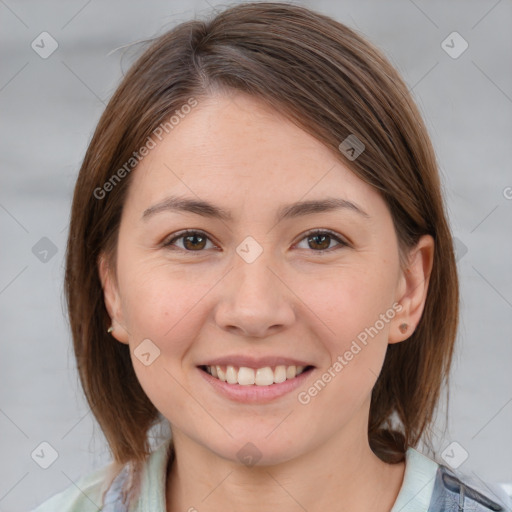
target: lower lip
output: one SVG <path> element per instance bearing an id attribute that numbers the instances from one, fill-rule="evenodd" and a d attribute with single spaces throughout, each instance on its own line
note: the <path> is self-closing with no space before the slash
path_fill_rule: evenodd
<path id="1" fill-rule="evenodd" d="M 230 384 L 212 376 L 199 368 L 197 368 L 202 377 L 218 392 L 222 395 L 234 401 L 242 403 L 267 403 L 277 399 L 293 391 L 302 385 L 315 368 L 311 368 L 303 372 L 298 376 L 292 379 L 288 379 L 281 383 L 276 383 L 266 386 L 250 385 Z"/>

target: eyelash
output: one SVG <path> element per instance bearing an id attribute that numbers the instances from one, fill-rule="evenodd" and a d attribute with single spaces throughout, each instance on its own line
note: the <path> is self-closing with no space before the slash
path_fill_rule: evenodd
<path id="1" fill-rule="evenodd" d="M 339 246 L 334 248 L 319 250 L 311 250 L 312 252 L 321 254 L 349 246 L 349 244 L 342 239 L 333 231 L 326 229 L 314 229 L 304 234 L 304 236 L 300 239 L 298 243 L 309 237 L 320 234 L 327 234 L 332 239 L 339 243 Z M 193 251 L 176 247 L 172 247 L 174 242 L 187 236 L 198 234 L 205 237 L 211 241 L 207 234 L 198 230 L 187 230 L 178 233 L 171 239 L 163 244 L 163 246 L 172 250 L 181 250 L 182 252 L 193 253 L 197 253 L 204 252 L 204 250 Z"/>

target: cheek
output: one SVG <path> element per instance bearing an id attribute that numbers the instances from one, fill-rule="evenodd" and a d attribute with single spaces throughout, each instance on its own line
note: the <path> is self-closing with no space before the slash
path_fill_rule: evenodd
<path id="1" fill-rule="evenodd" d="M 211 287 L 203 280 L 196 282 L 183 272 L 177 272 L 162 264 L 156 265 L 138 265 L 137 271 L 125 274 L 129 276 L 125 281 L 125 290 L 123 296 L 123 312 L 127 327 L 130 333 L 131 343 L 136 344 L 142 339 L 149 338 L 162 350 L 167 352 L 171 350 L 177 354 L 183 352 L 194 338 L 194 333 L 201 323 L 198 316 L 202 314 L 201 301 Z"/>
<path id="2" fill-rule="evenodd" d="M 133 234 L 121 223 L 118 245 L 118 257 L 117 261 L 118 277 L 120 284 L 122 310 L 126 326 L 132 336 L 139 335 L 147 336 L 150 332 L 154 335 L 158 330 L 158 326 L 172 316 L 176 306 L 180 306 L 182 301 L 172 300 L 182 292 L 170 285 L 168 273 L 161 261 L 156 257 L 156 253 L 152 253 L 138 245 Z"/>
<path id="3" fill-rule="evenodd" d="M 331 281 L 321 294 L 319 288 L 311 296 L 311 309 L 315 311 L 322 323 L 328 326 L 327 334 L 322 341 L 330 357 L 329 365 L 336 365 L 331 372 L 337 376 L 331 380 L 338 382 L 333 387 L 340 386 L 340 397 L 349 398 L 342 390 L 348 387 L 353 390 L 360 390 L 364 394 L 370 391 L 381 370 L 388 344 L 388 335 L 390 323 L 396 313 L 392 306 L 392 296 L 388 273 L 382 271 L 369 273 L 363 270 L 352 269 L 340 273 L 340 278 Z M 329 379 L 328 375 L 324 378 Z"/>
<path id="4" fill-rule="evenodd" d="M 371 326 L 379 319 L 379 315 L 385 313 L 392 305 L 392 291 L 388 282 L 376 273 L 368 273 L 354 268 L 340 273 L 340 277 L 324 283 L 323 287 L 318 286 L 306 296 L 318 318 L 331 328 L 331 333 L 335 340 L 354 338 L 366 328 Z"/>
<path id="5" fill-rule="evenodd" d="M 187 401 L 187 395 L 177 381 L 182 381 L 181 365 L 198 334 L 198 327 L 201 323 L 198 318 L 200 309 L 197 304 L 206 291 L 189 284 L 184 279 L 163 271 L 161 266 L 145 267 L 139 264 L 139 270 L 126 280 L 126 290 L 123 303 L 123 308 L 129 331 L 132 362 L 138 379 L 147 396 L 159 411 L 166 417 L 170 417 L 169 412 L 191 407 Z M 159 354 L 150 365 L 145 365 L 137 356 L 143 352 L 138 347 L 142 347 L 146 339 L 151 341 L 146 352 Z"/>

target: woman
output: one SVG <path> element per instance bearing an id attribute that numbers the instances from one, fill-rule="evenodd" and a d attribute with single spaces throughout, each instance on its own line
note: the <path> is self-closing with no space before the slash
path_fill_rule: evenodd
<path id="1" fill-rule="evenodd" d="M 457 474 L 414 449 L 421 440 L 427 443 L 439 396 L 449 374 L 458 320 L 458 283 L 452 241 L 445 212 L 435 157 L 427 131 L 402 79 L 378 50 L 343 24 L 304 8 L 280 3 L 249 3 L 227 9 L 208 22 L 190 21 L 157 38 L 129 71 L 106 108 L 87 151 L 75 188 L 67 253 L 66 292 L 78 368 L 86 397 L 110 445 L 115 463 L 84 478 L 37 509 L 67 511 L 289 510 L 340 510 L 386 512 L 506 509 L 460 480 Z M 173 435 L 151 453 L 147 432 L 160 422 L 168 422 Z"/>

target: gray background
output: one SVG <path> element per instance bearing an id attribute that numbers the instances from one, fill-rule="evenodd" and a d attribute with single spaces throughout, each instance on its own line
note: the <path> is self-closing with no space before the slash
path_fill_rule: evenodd
<path id="1" fill-rule="evenodd" d="M 0 52 L 1 164 L 0 213 L 1 239 L 0 309 L 1 341 L 0 372 L 0 512 L 27 510 L 109 460 L 105 441 L 84 401 L 76 373 L 62 294 L 63 262 L 72 191 L 82 157 L 104 106 L 135 55 L 134 48 L 112 52 L 116 48 L 163 33 L 179 22 L 211 12 L 211 6 L 223 6 L 229 3 L 149 0 L 145 2 L 74 0 L 65 2 L 0 0 Z M 404 76 L 424 116 L 438 156 L 450 222 L 457 241 L 462 300 L 459 342 L 452 377 L 448 432 L 436 436 L 439 453 L 456 441 L 454 456 L 470 455 L 458 470 L 491 484 L 512 482 L 512 373 L 511 369 L 512 257 L 512 177 L 511 173 L 512 107 L 512 2 L 504 0 L 442 1 L 399 0 L 391 1 L 327 1 L 298 3 L 321 11 L 358 30 L 380 47 Z M 45 471 L 30 456 L 43 440 L 51 444 L 58 453 L 58 459 Z M 457 58 L 450 57 L 440 44 L 455 30 L 469 43 L 468 49 Z M 46 30 L 59 43 L 56 51 L 44 60 L 30 46 Z M 49 247 L 47 237 L 57 252 L 44 255 L 40 250 Z"/>

